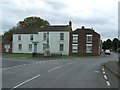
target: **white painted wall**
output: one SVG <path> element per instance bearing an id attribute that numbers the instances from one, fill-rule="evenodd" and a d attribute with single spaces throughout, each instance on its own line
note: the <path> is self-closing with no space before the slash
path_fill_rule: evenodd
<path id="1" fill-rule="evenodd" d="M 43 43 L 47 42 L 43 40 L 43 33 L 48 33 L 46 32 L 38 32 L 38 34 L 13 34 L 13 53 L 30 53 L 34 52 L 34 44 L 31 40 L 30 42 L 30 35 L 33 35 L 33 40 L 34 42 L 38 42 L 37 45 L 37 52 L 40 53 L 44 53 L 43 48 Z M 50 53 L 54 53 L 58 54 L 62 53 L 64 55 L 69 55 L 69 32 L 49 32 L 49 41 L 50 49 Z M 64 51 L 61 52 L 59 49 L 59 47 L 60 49 L 59 44 L 63 43 L 64 45 Z M 60 33 L 64 33 L 64 40 L 61 41 L 60 38 Z M 22 50 L 19 50 L 18 48 L 18 44 L 22 44 Z M 32 51 L 29 51 L 29 44 L 32 44 Z M 21 35 L 21 41 L 18 40 L 18 35 Z"/>
<path id="2" fill-rule="evenodd" d="M 13 53 L 32 53 L 32 51 L 29 51 L 29 44 L 32 44 L 33 44 L 31 40 L 30 41 L 30 36 L 31 34 L 18 34 L 13 34 Z M 32 33 L 33 37 L 33 41 L 37 41 L 38 39 L 38 35 L 37 34 L 33 34 Z M 22 44 L 22 50 L 19 50 L 18 48 L 18 44 Z M 21 35 L 21 40 L 18 40 L 18 35 Z M 34 46 L 32 45 L 32 50 L 34 50 Z"/>
<path id="3" fill-rule="evenodd" d="M 62 53 L 64 55 L 69 55 L 69 32 L 49 32 L 49 41 L 50 49 L 50 53 L 54 53 L 58 54 Z M 39 37 L 39 49 L 38 49 L 40 53 L 44 53 L 43 48 L 43 43 L 47 42 L 43 40 L 43 33 L 48 33 L 46 32 L 39 32 L 38 39 Z M 64 45 L 64 51 L 61 52 L 59 49 L 59 44 L 60 44 L 63 43 Z M 64 33 L 64 39 L 62 42 L 60 39 L 60 33 Z"/>

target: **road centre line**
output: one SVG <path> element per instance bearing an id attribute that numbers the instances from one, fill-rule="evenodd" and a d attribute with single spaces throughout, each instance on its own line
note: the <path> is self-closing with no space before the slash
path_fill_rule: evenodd
<path id="1" fill-rule="evenodd" d="M 34 77 L 23 82 L 17 85 L 10 89 L 11 90 L 12 90 L 21 86 L 24 84 L 25 84 L 41 76 L 39 75 L 35 76 Z"/>
<path id="2" fill-rule="evenodd" d="M 66 64 L 64 65 L 67 65 L 72 64 L 76 62 L 71 62 Z"/>
<path id="3" fill-rule="evenodd" d="M 36 64 L 37 63 L 31 63 L 29 64 L 24 64 L 15 66 L 4 68 L 1 69 L 3 70 L 10 69 L 19 67 L 23 66 Z"/>
<path id="4" fill-rule="evenodd" d="M 32 65 L 36 64 L 43 63 L 51 61 L 58 61 L 56 60 L 50 60 L 46 61 L 41 61 L 28 64 L 24 64 L 15 66 L 4 68 L 1 69 L 3 70 L 15 68 L 22 66 L 28 65 Z"/>
<path id="5" fill-rule="evenodd" d="M 58 68 L 61 68 L 63 66 L 59 66 L 57 67 L 56 67 L 52 69 L 48 70 L 48 72 L 50 72 Z"/>

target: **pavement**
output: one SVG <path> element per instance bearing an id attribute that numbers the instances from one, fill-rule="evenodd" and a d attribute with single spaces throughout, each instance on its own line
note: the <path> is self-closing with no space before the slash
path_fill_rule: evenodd
<path id="1" fill-rule="evenodd" d="M 120 65 L 118 65 L 118 61 L 109 61 L 104 64 L 102 65 L 109 70 L 115 75 L 119 78 L 120 78 Z"/>

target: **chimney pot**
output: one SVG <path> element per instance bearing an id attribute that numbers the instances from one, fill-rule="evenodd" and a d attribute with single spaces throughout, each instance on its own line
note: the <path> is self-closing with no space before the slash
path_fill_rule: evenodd
<path id="1" fill-rule="evenodd" d="M 84 29 L 84 26 L 82 26 L 82 29 Z"/>

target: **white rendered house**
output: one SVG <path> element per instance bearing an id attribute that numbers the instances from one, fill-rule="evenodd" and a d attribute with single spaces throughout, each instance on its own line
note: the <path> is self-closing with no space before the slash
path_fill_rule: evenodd
<path id="1" fill-rule="evenodd" d="M 32 53 L 34 52 L 44 54 L 46 49 L 46 45 L 48 44 L 49 45 L 49 49 L 51 54 L 61 54 L 62 52 L 62 55 L 69 55 L 70 39 L 70 34 L 72 31 L 71 26 L 69 25 L 55 26 L 51 26 L 47 25 L 35 30 L 32 30 L 27 28 L 23 30 L 21 29 L 16 31 L 13 35 L 13 53 Z"/>

